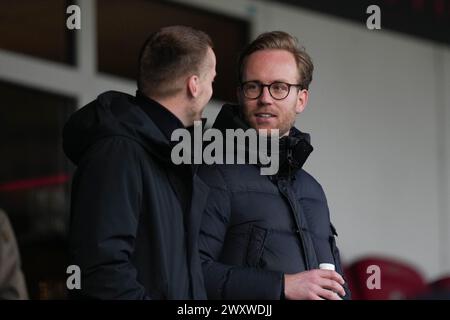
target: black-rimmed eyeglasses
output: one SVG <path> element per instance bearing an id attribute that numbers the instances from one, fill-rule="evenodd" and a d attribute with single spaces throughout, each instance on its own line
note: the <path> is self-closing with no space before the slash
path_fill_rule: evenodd
<path id="1" fill-rule="evenodd" d="M 268 87 L 270 95 L 276 100 L 281 100 L 286 98 L 289 95 L 291 86 L 302 88 L 300 84 L 293 84 L 282 82 L 274 82 L 270 84 L 263 84 L 257 81 L 248 81 L 243 83 L 239 86 L 243 92 L 245 97 L 249 99 L 256 99 L 260 97 L 263 91 L 264 87 Z"/>

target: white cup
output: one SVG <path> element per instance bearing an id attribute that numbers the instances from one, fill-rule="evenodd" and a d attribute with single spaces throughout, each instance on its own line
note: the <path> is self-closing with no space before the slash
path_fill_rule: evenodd
<path id="1" fill-rule="evenodd" d="M 322 263 L 320 264 L 319 265 L 319 269 L 330 270 L 335 271 L 335 265 L 330 263 Z"/>
<path id="2" fill-rule="evenodd" d="M 335 270 L 335 265 L 330 263 L 323 263 L 319 264 L 319 269 L 328 270 L 336 271 Z M 338 295 L 341 300 L 343 299 Z"/>

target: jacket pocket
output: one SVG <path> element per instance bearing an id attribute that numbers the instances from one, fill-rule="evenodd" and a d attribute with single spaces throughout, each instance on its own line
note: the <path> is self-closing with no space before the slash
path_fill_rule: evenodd
<path id="1" fill-rule="evenodd" d="M 351 298 L 351 293 L 349 289 L 347 280 L 345 278 L 340 258 L 340 253 L 338 248 L 336 244 L 336 238 L 334 237 L 338 236 L 338 235 L 334 226 L 330 223 L 331 230 L 331 234 L 329 237 L 330 244 L 332 252 L 333 257 L 335 262 L 336 272 L 337 272 L 343 276 L 345 281 L 346 281 L 344 285 L 344 290 L 346 291 L 346 295 L 344 296 L 344 300 L 350 300 Z"/>
<path id="2" fill-rule="evenodd" d="M 267 229 L 252 225 L 250 228 L 249 238 L 246 257 L 246 266 L 253 267 L 263 267 L 262 259 L 262 255 L 264 250 L 264 245 L 269 231 Z"/>
<path id="3" fill-rule="evenodd" d="M 336 267 L 340 267 L 340 254 L 336 244 L 336 240 L 335 237 L 338 236 L 338 235 L 334 226 L 330 222 L 331 235 L 330 233 L 329 240 L 331 249 L 333 257 Z"/>

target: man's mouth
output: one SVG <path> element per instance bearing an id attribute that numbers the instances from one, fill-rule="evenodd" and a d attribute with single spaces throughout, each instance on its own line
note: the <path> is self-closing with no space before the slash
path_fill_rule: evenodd
<path id="1" fill-rule="evenodd" d="M 256 112 L 255 117 L 260 118 L 265 118 L 263 119 L 269 118 L 276 117 L 276 115 L 269 113 L 257 113 Z"/>

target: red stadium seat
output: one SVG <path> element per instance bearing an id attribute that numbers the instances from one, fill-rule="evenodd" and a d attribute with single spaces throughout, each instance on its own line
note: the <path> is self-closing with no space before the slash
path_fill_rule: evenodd
<path id="1" fill-rule="evenodd" d="M 429 291 L 425 280 L 419 271 L 413 266 L 405 262 L 377 256 L 361 258 L 351 264 L 346 270 L 346 276 L 352 290 L 352 298 L 356 300 L 385 300 L 408 299 L 413 299 Z M 373 268 L 378 269 L 379 266 L 380 274 L 380 288 L 372 288 L 368 286 L 367 281 L 374 279 L 374 273 Z M 368 284 L 373 283 L 371 280 Z"/>
<path id="2" fill-rule="evenodd" d="M 440 278 L 435 280 L 430 283 L 429 284 L 429 291 L 419 297 L 420 299 L 431 300 L 450 300 L 450 276 L 444 276 Z"/>
<path id="3" fill-rule="evenodd" d="M 448 275 L 440 278 L 430 283 L 430 287 L 434 290 L 445 291 L 449 291 L 450 293 L 450 275 Z"/>

